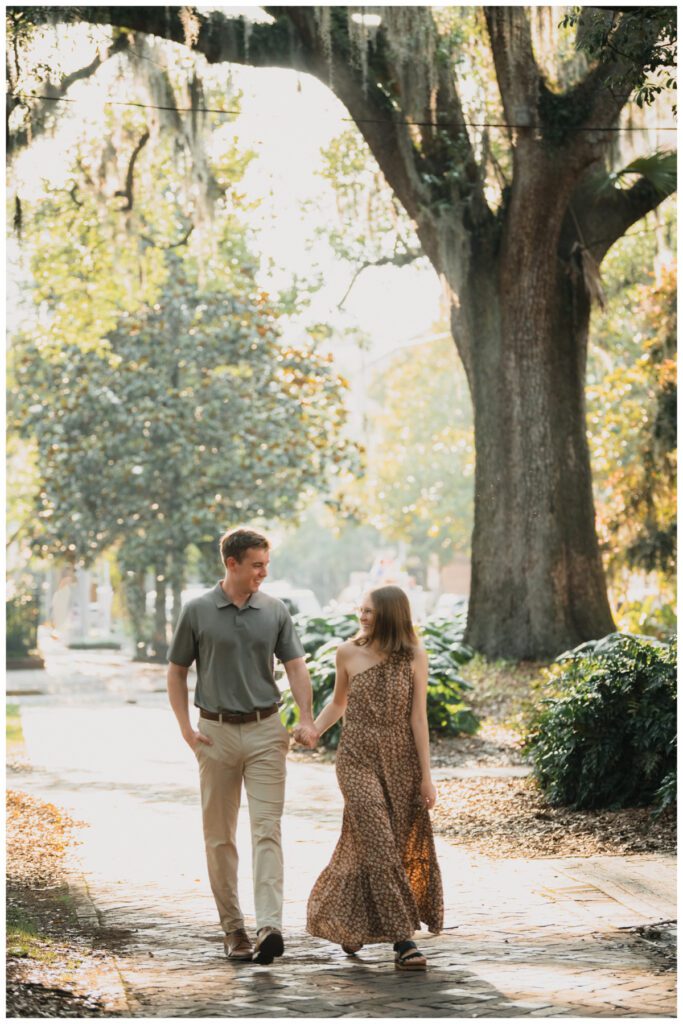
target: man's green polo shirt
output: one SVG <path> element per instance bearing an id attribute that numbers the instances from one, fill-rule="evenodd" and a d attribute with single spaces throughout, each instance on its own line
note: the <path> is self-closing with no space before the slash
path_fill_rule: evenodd
<path id="1" fill-rule="evenodd" d="M 219 582 L 213 589 L 189 601 L 182 608 L 168 654 L 169 662 L 188 667 L 196 661 L 197 679 L 195 694 L 195 705 L 210 711 L 250 712 L 255 709 L 269 707 L 281 697 L 274 678 L 274 655 L 283 663 L 305 655 L 286 606 L 280 600 L 261 592 L 253 593 L 244 606 L 238 608 L 225 594 Z"/>

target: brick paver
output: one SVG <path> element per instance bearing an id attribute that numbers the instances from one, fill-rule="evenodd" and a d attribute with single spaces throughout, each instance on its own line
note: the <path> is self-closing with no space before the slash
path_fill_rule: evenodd
<path id="1" fill-rule="evenodd" d="M 92 982 L 112 1010 L 133 1017 L 436 1017 L 675 1016 L 675 982 L 672 973 L 656 971 L 644 945 L 633 940 L 627 928 L 649 923 L 644 905 L 639 912 L 571 873 L 572 860 L 491 860 L 436 839 L 446 893 L 445 933 L 418 939 L 430 962 L 426 974 L 407 975 L 395 971 L 389 946 L 372 945 L 350 959 L 335 945 L 305 934 L 305 900 L 315 878 L 328 860 L 340 826 L 341 804 L 332 767 L 291 761 L 283 829 L 286 865 L 285 908 L 286 954 L 271 967 L 229 963 L 224 956 L 203 858 L 195 760 L 181 741 L 162 694 L 163 671 L 146 669 L 140 674 L 114 656 L 106 664 L 91 654 L 74 668 L 68 657 L 48 659 L 48 673 L 31 675 L 31 688 L 41 683 L 47 695 L 19 697 L 30 769 L 12 772 L 8 783 L 67 808 L 73 816 L 86 822 L 74 867 L 73 888 L 83 920 L 117 945 L 109 973 Z M 248 927 L 253 927 L 247 816 L 240 811 L 241 886 Z M 9 689 L 28 688 L 28 673 L 10 673 Z M 672 859 L 660 858 L 662 872 L 672 871 Z"/>

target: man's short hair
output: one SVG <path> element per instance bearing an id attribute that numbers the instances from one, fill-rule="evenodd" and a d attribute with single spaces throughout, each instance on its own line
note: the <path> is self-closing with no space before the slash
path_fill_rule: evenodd
<path id="1" fill-rule="evenodd" d="M 229 557 L 233 557 L 238 563 L 242 562 L 245 552 L 251 548 L 269 549 L 269 542 L 265 536 L 255 531 L 239 528 L 225 533 L 220 540 L 220 547 L 221 557 L 224 565 Z"/>

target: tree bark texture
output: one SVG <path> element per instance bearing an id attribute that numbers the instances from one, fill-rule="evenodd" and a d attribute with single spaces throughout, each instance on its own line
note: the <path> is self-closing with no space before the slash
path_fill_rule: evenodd
<path id="1" fill-rule="evenodd" d="M 476 440 L 475 513 L 472 549 L 472 580 L 466 640 L 488 656 L 521 659 L 547 659 L 590 638 L 601 637 L 614 629 L 595 529 L 589 453 L 586 436 L 584 386 L 589 309 L 585 296 L 577 295 L 565 270 L 550 262 L 546 272 L 530 280 L 514 277 L 514 259 L 507 255 L 513 266 L 494 265 L 476 275 L 482 313 L 471 378 Z M 540 306 L 543 318 L 528 312 Z"/>

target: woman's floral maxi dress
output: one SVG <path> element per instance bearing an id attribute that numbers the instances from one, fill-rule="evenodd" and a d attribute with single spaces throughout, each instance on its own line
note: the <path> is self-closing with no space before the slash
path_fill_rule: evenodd
<path id="1" fill-rule="evenodd" d="M 377 942 L 394 942 L 408 938 L 424 922 L 433 933 L 443 927 L 443 894 L 429 814 L 420 797 L 421 771 L 410 722 L 413 686 L 412 660 L 407 655 L 393 655 L 387 660 L 351 677 L 344 725 L 335 768 L 345 803 L 341 835 L 330 862 L 315 883 L 308 902 L 307 928 L 310 933 L 337 943 L 353 945 Z"/>

